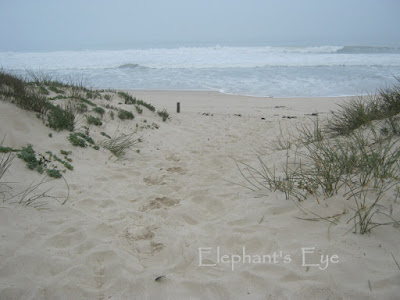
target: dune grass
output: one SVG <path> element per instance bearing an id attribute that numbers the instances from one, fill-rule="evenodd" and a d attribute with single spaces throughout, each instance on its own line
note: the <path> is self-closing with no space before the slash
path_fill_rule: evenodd
<path id="1" fill-rule="evenodd" d="M 346 135 L 363 126 L 367 125 L 376 120 L 388 119 L 392 119 L 400 113 L 400 78 L 396 78 L 398 83 L 391 87 L 381 88 L 378 94 L 365 97 L 359 97 L 339 106 L 341 108 L 337 111 L 332 113 L 333 117 L 329 121 L 328 130 L 334 135 Z"/>
<path id="2" fill-rule="evenodd" d="M 352 211 L 353 215 L 348 222 L 353 222 L 353 230 L 361 234 L 369 233 L 373 228 L 381 225 L 399 223 L 388 214 L 384 214 L 377 209 L 381 200 L 400 188 L 400 142 L 398 116 L 400 112 L 400 81 L 397 86 L 380 90 L 378 95 L 365 99 L 361 97 L 340 106 L 338 111 L 334 112 L 323 126 L 318 118 L 307 125 L 300 127 L 295 138 L 292 133 L 285 139 L 282 131 L 274 145 L 276 151 L 286 151 L 286 160 L 280 165 L 271 165 L 270 160 L 267 156 L 260 155 L 256 165 L 235 161 L 241 174 L 252 188 L 283 192 L 286 199 L 295 199 L 299 201 L 303 201 L 311 197 L 321 203 L 320 199 L 327 199 L 340 193 L 353 203 Z M 388 218 L 388 222 L 377 221 L 377 214 L 384 215 Z"/>
<path id="3" fill-rule="evenodd" d="M 134 119 L 134 116 L 132 112 L 130 111 L 125 110 L 123 109 L 119 109 L 118 111 L 118 115 L 119 119 L 124 120 L 130 120 Z"/>
<path id="4" fill-rule="evenodd" d="M 102 99 L 102 92 L 107 92 L 105 100 L 110 101 L 112 98 L 109 93 L 114 93 L 124 99 L 125 104 L 130 104 L 134 105 L 138 114 L 143 114 L 143 106 L 155 113 L 156 109 L 152 104 L 136 98 L 123 91 L 118 92 L 113 90 L 104 91 L 89 89 L 84 86 L 83 80 L 71 79 L 67 82 L 63 82 L 43 73 L 28 71 L 28 77 L 24 78 L 20 76 L 12 74 L 0 69 L 0 99 L 12 102 L 23 109 L 35 112 L 38 118 L 42 119 L 49 127 L 57 131 L 67 130 L 74 131 L 78 115 L 88 111 L 88 106 L 93 106 L 92 111 L 98 114 L 102 118 L 106 114 L 106 110 L 89 99 Z M 135 118 L 132 112 L 120 108 L 116 108 L 120 120 L 131 120 Z M 103 123 L 97 118 L 93 116 L 87 116 L 87 122 L 100 127 Z M 165 109 L 157 112 L 164 122 L 171 117 Z M 66 100 L 61 104 L 55 104 L 51 102 L 54 100 Z M 112 120 L 114 118 L 114 112 L 108 111 Z M 107 105 L 112 109 L 115 107 Z"/>
<path id="5" fill-rule="evenodd" d="M 164 109 L 160 111 L 157 111 L 157 113 L 162 119 L 164 123 L 167 119 L 168 121 L 169 115 L 169 114 L 166 109 Z"/>
<path id="6" fill-rule="evenodd" d="M 49 127 L 54 129 L 57 131 L 66 130 L 73 131 L 75 126 L 75 121 L 77 110 L 72 104 L 68 103 L 63 107 L 49 103 L 48 105 L 50 109 L 47 115 L 47 123 Z"/>
<path id="7" fill-rule="evenodd" d="M 42 94 L 40 89 L 33 85 L 35 82 L 38 86 L 43 88 L 43 84 L 56 84 L 46 77 L 41 78 L 35 77 L 33 83 L 21 77 L 7 73 L 1 70 L 0 73 L 0 95 L 4 99 L 16 104 L 19 107 L 23 109 L 35 112 L 39 118 L 45 119 L 47 116 L 47 125 L 52 128 L 58 131 L 66 129 L 72 131 L 74 128 L 75 114 L 71 106 L 67 105 L 63 107 L 58 106 L 51 103 L 47 100 L 46 96 Z"/>
<path id="8" fill-rule="evenodd" d="M 33 112 L 48 127 L 58 132 L 65 130 L 71 131 L 67 138 L 73 145 L 97 150 L 100 148 L 89 135 L 89 127 L 82 125 L 82 121 L 86 121 L 88 126 L 93 125 L 101 126 L 103 122 L 108 122 L 108 116 L 114 121 L 114 110 L 121 120 L 131 120 L 135 117 L 132 112 L 109 104 L 105 105 L 98 100 L 112 101 L 115 94 L 123 98 L 126 104 L 135 105 L 136 110 L 139 114 L 143 113 L 143 105 L 156 115 L 154 106 L 142 100 L 138 100 L 127 93 L 114 90 L 95 90 L 86 88 L 81 80 L 71 79 L 67 82 L 59 80 L 51 76 L 38 72 L 28 72 L 27 78 L 0 69 L 0 100 L 13 103 L 22 109 Z M 2 181 L 2 177 L 12 165 L 14 158 L 18 157 L 25 161 L 28 168 L 34 170 L 47 177 L 60 178 L 66 179 L 61 175 L 68 170 L 74 170 L 66 151 L 62 152 L 65 159 L 60 158 L 48 151 L 44 154 L 38 153 L 34 150 L 35 146 L 31 145 L 16 150 L 5 146 L 0 142 L 0 193 L 6 201 L 19 198 L 17 202 L 26 205 L 34 205 L 40 199 L 48 197 L 48 191 L 41 193 L 36 193 L 46 182 L 34 183 L 21 193 L 13 195 L 8 191 L 8 185 Z M 104 148 L 109 150 L 118 158 L 122 158 L 127 151 L 140 142 L 140 138 L 136 138 L 133 134 L 124 134 L 112 137 L 103 132 L 101 134 L 109 140 L 101 142 Z M 154 129 L 159 127 L 154 122 L 151 126 L 139 128 L 143 129 L 148 128 Z M 169 118 L 167 111 L 158 114 L 163 118 Z M 53 137 L 55 133 L 51 131 L 48 136 Z M 86 128 L 86 134 L 74 130 L 81 131 Z M 85 114 L 89 111 L 93 116 Z"/>
<path id="9" fill-rule="evenodd" d="M 23 109 L 32 111 L 37 113 L 41 115 L 45 114 L 49 109 L 48 103 L 46 97 L 40 93 L 37 89 L 28 84 L 26 80 L 19 76 L 10 74 L 0 70 L 0 95 L 5 99 L 14 103 L 19 107 Z"/>
<path id="10" fill-rule="evenodd" d="M 101 120 L 99 118 L 89 115 L 85 117 L 87 117 L 87 123 L 90 125 L 101 126 L 103 124 Z"/>
<path id="11" fill-rule="evenodd" d="M 13 149 L 9 147 L 3 147 L 4 137 L 3 139 L 0 143 L 0 149 L 4 151 L 0 151 L 0 188 L 2 184 L 2 178 L 12 164 L 13 161 L 16 155 Z"/>
<path id="12" fill-rule="evenodd" d="M 137 101 L 136 97 L 133 97 L 127 93 L 122 91 L 118 92 L 118 95 L 122 98 L 124 99 L 124 103 L 129 105 L 130 104 L 134 105 L 135 103 L 136 105 Z"/>
<path id="13" fill-rule="evenodd" d="M 96 150 L 98 150 L 100 149 L 98 145 L 96 145 L 95 141 L 89 136 L 88 135 L 81 132 L 72 132 L 74 133 L 70 133 L 68 139 L 73 146 L 85 148 L 88 146 Z"/>
<path id="14" fill-rule="evenodd" d="M 98 114 L 99 114 L 102 118 L 105 112 L 105 110 L 103 108 L 99 107 L 95 107 L 94 109 L 93 107 L 93 112 L 97 113 Z"/>
<path id="15" fill-rule="evenodd" d="M 143 106 L 150 110 L 151 112 L 155 112 L 156 109 L 152 104 L 142 100 L 138 99 L 137 98 L 136 104 Z"/>
<path id="16" fill-rule="evenodd" d="M 34 180 L 30 183 L 28 187 L 18 192 L 3 194 L 3 202 L 7 202 L 13 204 L 18 204 L 25 207 L 30 206 L 39 209 L 45 208 L 48 203 L 48 200 L 58 201 L 62 206 L 68 201 L 70 193 L 70 189 L 68 184 L 64 177 L 60 178 L 63 178 L 66 185 L 67 191 L 67 196 L 58 196 L 50 193 L 52 189 L 48 184 L 52 182 L 56 178 L 50 179 L 46 176 L 38 180 Z"/>
<path id="17" fill-rule="evenodd" d="M 136 138 L 134 133 L 130 134 L 124 134 L 112 137 L 107 137 L 107 139 L 101 142 L 100 145 L 104 148 L 110 151 L 113 155 L 119 159 L 125 155 L 126 151 L 130 149 L 135 145 L 140 142 L 140 138 Z"/>

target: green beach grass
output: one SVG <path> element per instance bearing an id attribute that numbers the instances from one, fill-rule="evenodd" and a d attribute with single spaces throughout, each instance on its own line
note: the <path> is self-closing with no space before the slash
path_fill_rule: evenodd
<path id="1" fill-rule="evenodd" d="M 297 133 L 284 134 L 282 128 L 275 142 L 270 145 L 274 151 L 285 151 L 286 158 L 285 162 L 278 166 L 269 164 L 268 155 L 259 155 L 257 164 L 253 165 L 236 160 L 237 167 L 252 189 L 266 189 L 273 192 L 278 191 L 284 193 L 286 199 L 301 201 L 314 197 L 318 203 L 339 194 L 353 201 L 352 216 L 348 221 L 355 232 L 362 234 L 369 233 L 372 229 L 382 225 L 399 224 L 398 220 L 379 210 L 380 201 L 392 193 L 396 193 L 396 200 L 400 189 L 400 119 L 400 81 L 396 86 L 383 89 L 376 96 L 361 97 L 339 106 L 338 111 L 334 111 L 323 125 L 318 118 L 313 120 L 306 125 L 300 126 Z M 377 221 L 378 214 L 387 216 L 387 222 Z"/>

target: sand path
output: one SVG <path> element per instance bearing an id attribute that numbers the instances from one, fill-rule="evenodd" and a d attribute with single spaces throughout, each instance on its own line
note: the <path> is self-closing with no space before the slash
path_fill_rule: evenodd
<path id="1" fill-rule="evenodd" d="M 394 298 L 399 292 L 400 271 L 394 265 L 390 253 L 398 254 L 398 228 L 378 228 L 372 237 L 344 234 L 348 228 L 346 221 L 328 231 L 328 223 L 298 220 L 297 216 L 304 216 L 296 205 L 278 193 L 250 191 L 235 183 L 245 183 L 232 157 L 250 164 L 256 160 L 257 152 L 276 136 L 280 126 L 295 127 L 312 112 L 327 113 L 339 99 L 312 100 L 272 99 L 243 98 L 218 94 L 135 91 L 136 95 L 173 112 L 177 101 L 181 101 L 182 114 L 171 113 L 173 119 L 161 124 L 159 130 L 146 130 L 141 133 L 143 141 L 124 160 L 115 161 L 106 150 L 76 150 L 70 144 L 62 147 L 72 150 L 75 170 L 65 175 L 72 193 L 66 205 L 50 204 L 50 209 L 42 210 L 5 203 L 0 211 L 1 228 L 0 297 L 6 299 L 189 299 L 303 299 Z M 7 142 L 14 147 L 20 147 L 35 136 L 39 150 L 55 147 L 63 142 L 66 133 L 50 140 L 39 120 L 25 111 L 23 119 L 17 118 L 22 112 L 7 103 L 0 102 L 1 121 L 7 119 Z M 315 253 L 307 256 L 311 263 L 320 265 L 320 255 L 338 256 L 338 263 L 332 263 L 324 270 L 302 266 L 302 249 L 315 247 Z M 330 201 L 319 205 L 311 199 L 304 204 L 307 208 L 327 215 L 337 213 L 344 209 L 343 202 Z M 17 159 L 8 175 L 10 180 L 28 179 L 24 164 Z M 244 246 L 249 262 L 232 265 L 232 254 L 242 255 Z M 275 255 L 277 263 L 261 263 L 254 261 L 257 255 Z M 285 152 L 271 154 L 271 165 L 283 161 Z M 227 262 L 218 261 L 217 252 L 219 246 L 220 256 L 229 255 Z M 59 182 L 54 191 L 64 193 L 65 187 Z M 201 261 L 199 247 L 207 249 Z M 296 119 L 282 119 L 283 116 L 296 116 Z M 149 116 L 144 116 L 150 123 L 154 120 Z M 199 266 L 208 263 L 216 266 Z"/>

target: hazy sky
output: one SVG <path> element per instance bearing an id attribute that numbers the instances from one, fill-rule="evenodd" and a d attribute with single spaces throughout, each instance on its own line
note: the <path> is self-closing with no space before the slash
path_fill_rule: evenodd
<path id="1" fill-rule="evenodd" d="M 0 51 L 8 51 L 94 49 L 117 49 L 133 47 L 145 47 L 215 45 L 354 45 L 382 44 L 400 45 L 400 0 L 169 0 L 0 0 Z"/>

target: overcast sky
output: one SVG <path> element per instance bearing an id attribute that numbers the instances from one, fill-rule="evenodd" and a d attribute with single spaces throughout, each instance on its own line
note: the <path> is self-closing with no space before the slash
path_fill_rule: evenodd
<path id="1" fill-rule="evenodd" d="M 329 45 L 375 45 L 379 44 L 400 45 L 400 0 L 168 0 L 0 0 L 0 51 L 11 51 L 95 49 L 117 49 L 135 47 L 160 47 L 214 45 Z"/>

